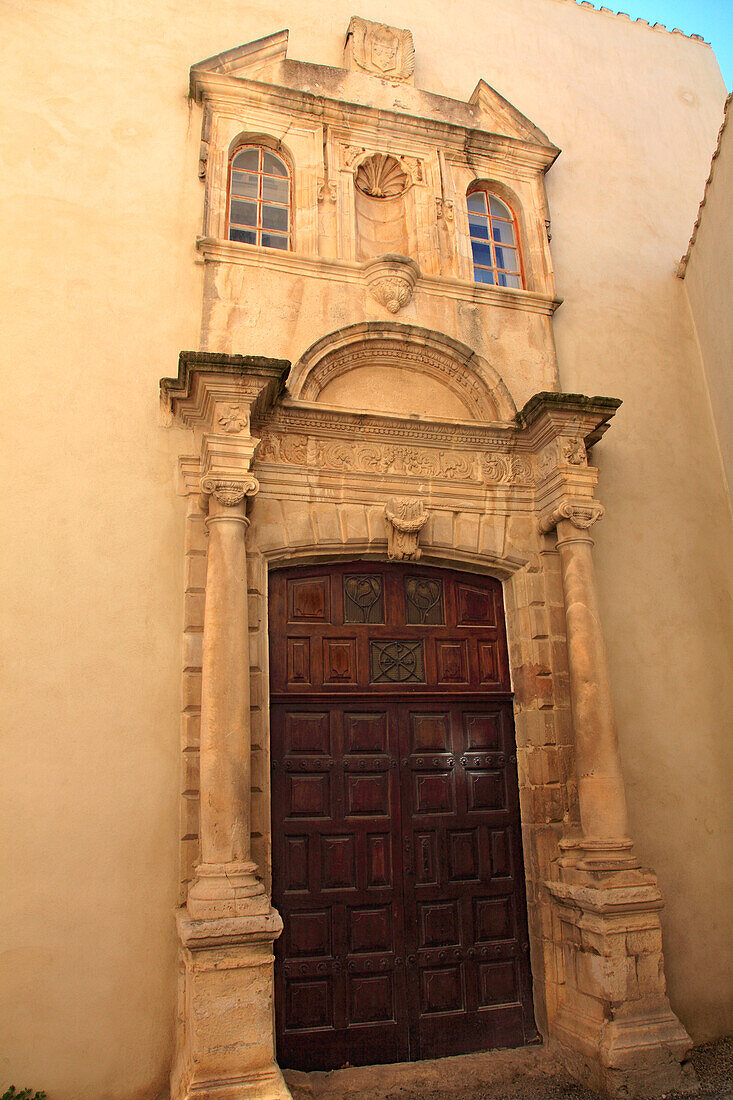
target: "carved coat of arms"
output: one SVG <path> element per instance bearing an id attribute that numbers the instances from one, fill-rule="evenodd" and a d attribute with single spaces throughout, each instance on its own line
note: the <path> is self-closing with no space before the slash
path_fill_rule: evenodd
<path id="1" fill-rule="evenodd" d="M 397 80 L 410 81 L 414 71 L 414 47 L 411 32 L 362 19 L 358 17 L 352 17 L 347 34 L 346 59 L 349 67 Z"/>

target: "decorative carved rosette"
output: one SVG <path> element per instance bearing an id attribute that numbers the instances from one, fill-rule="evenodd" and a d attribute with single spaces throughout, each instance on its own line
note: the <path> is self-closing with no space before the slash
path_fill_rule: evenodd
<path id="1" fill-rule="evenodd" d="M 547 534 L 555 528 L 559 522 L 566 520 L 579 530 L 586 530 L 605 514 L 605 509 L 598 501 L 590 500 L 574 500 L 566 499 L 555 508 L 543 514 L 539 519 L 538 524 L 541 534 Z"/>
<path id="2" fill-rule="evenodd" d="M 204 494 L 214 496 L 218 502 L 224 506 L 232 507 L 238 504 L 247 496 L 254 496 L 259 490 L 259 482 L 253 476 L 248 475 L 236 480 L 217 477 L 213 475 L 208 475 L 202 479 L 201 487 Z"/>
<path id="3" fill-rule="evenodd" d="M 231 404 L 223 410 L 217 418 L 217 422 L 220 428 L 225 432 L 229 434 L 234 434 L 242 432 L 248 425 L 249 418 L 246 412 L 239 405 Z"/>
<path id="4" fill-rule="evenodd" d="M 418 561 L 422 555 L 418 545 L 419 535 L 428 518 L 428 512 L 421 500 L 404 498 L 392 498 L 385 507 L 385 515 L 387 520 L 388 542 L 388 559 L 399 561 L 403 560 Z"/>

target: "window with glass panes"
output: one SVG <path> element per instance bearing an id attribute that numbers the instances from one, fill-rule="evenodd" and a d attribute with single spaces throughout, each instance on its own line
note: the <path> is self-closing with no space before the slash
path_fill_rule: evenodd
<path id="1" fill-rule="evenodd" d="M 288 250 L 290 246 L 290 176 L 286 164 L 269 149 L 249 145 L 238 151 L 232 159 L 230 173 L 229 240 Z"/>
<path id="2" fill-rule="evenodd" d="M 477 190 L 467 196 L 470 235 L 474 266 L 474 281 L 503 287 L 522 288 L 522 279 L 515 221 L 510 209 L 494 195 L 484 190 Z"/>

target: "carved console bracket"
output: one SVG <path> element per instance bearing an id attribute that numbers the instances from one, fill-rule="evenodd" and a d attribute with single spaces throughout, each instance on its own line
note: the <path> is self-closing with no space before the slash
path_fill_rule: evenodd
<path id="1" fill-rule="evenodd" d="M 407 257 L 394 254 L 386 254 L 364 265 L 364 275 L 372 297 L 392 313 L 395 314 L 410 302 L 417 282 L 421 275 L 419 266 L 412 260 Z"/>
<path id="2" fill-rule="evenodd" d="M 421 500 L 402 498 L 392 498 L 385 507 L 385 515 L 387 520 L 388 542 L 388 556 L 390 560 L 400 560 L 418 561 L 422 555 L 418 543 L 420 533 L 430 515 Z"/>

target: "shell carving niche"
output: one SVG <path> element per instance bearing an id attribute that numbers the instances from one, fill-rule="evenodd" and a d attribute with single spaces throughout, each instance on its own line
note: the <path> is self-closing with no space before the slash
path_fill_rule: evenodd
<path id="1" fill-rule="evenodd" d="M 363 193 L 375 198 L 393 198 L 404 193 L 409 183 L 407 175 L 394 157 L 386 154 L 375 154 L 364 161 L 358 168 L 355 179 L 356 187 Z"/>
<path id="2" fill-rule="evenodd" d="M 386 254 L 410 255 L 410 247 L 405 198 L 410 182 L 408 175 L 395 157 L 387 154 L 380 153 L 369 156 L 361 162 L 355 173 L 355 204 L 357 239 L 357 258 L 362 261 L 375 259 Z"/>

